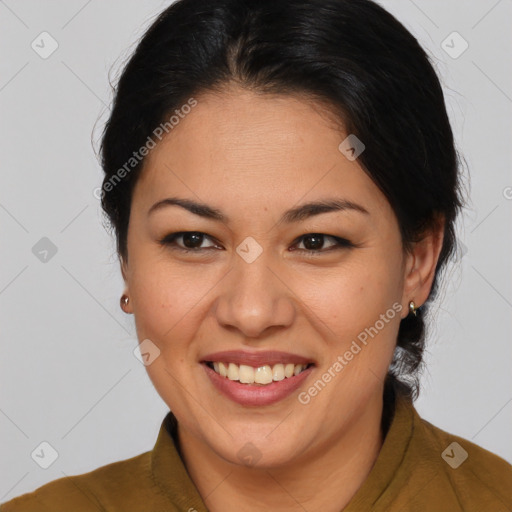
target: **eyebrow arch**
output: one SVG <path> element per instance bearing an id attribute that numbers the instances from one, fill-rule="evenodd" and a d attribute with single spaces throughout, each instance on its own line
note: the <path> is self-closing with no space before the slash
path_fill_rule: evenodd
<path id="1" fill-rule="evenodd" d="M 338 211 L 355 211 L 369 216 L 369 213 L 363 206 L 348 200 L 336 198 L 329 198 L 307 203 L 291 209 L 284 213 L 278 223 L 295 223 L 320 214 Z M 179 206 L 201 217 L 226 223 L 229 223 L 229 218 L 219 210 L 206 204 L 186 199 L 174 197 L 170 197 L 157 202 L 148 210 L 148 216 L 154 212 L 168 206 Z"/>

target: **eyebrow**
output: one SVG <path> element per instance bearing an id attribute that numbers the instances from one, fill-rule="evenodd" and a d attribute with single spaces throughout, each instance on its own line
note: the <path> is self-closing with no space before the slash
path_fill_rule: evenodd
<path id="1" fill-rule="evenodd" d="M 281 217 L 278 223 L 295 223 L 320 214 L 339 211 L 355 211 L 366 215 L 370 215 L 368 211 L 362 206 L 354 202 L 339 198 L 327 198 L 316 201 L 307 203 L 288 210 Z M 210 206 L 206 204 L 182 198 L 174 197 L 170 197 L 157 202 L 148 210 L 148 216 L 154 212 L 168 206 L 178 206 L 198 216 L 209 219 L 226 223 L 229 223 L 229 217 L 216 208 Z"/>

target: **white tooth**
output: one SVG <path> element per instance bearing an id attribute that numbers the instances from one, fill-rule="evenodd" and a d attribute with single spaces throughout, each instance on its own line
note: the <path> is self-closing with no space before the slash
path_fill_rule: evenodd
<path id="1" fill-rule="evenodd" d="M 254 383 L 255 372 L 253 367 L 245 365 L 240 365 L 239 370 L 239 379 L 241 383 L 245 383 L 249 384 Z"/>
<path id="2" fill-rule="evenodd" d="M 296 365 L 294 369 L 294 374 L 295 376 L 299 374 L 304 369 L 304 365 L 300 364 L 298 365 Z"/>
<path id="3" fill-rule="evenodd" d="M 294 367 L 295 365 L 291 363 L 287 364 L 286 364 L 284 368 L 284 374 L 286 378 L 290 378 L 294 373 Z"/>
<path id="4" fill-rule="evenodd" d="M 239 378 L 239 368 L 236 364 L 230 363 L 229 364 L 227 377 L 231 380 L 238 380 Z"/>
<path id="5" fill-rule="evenodd" d="M 280 381 L 284 379 L 285 377 L 284 365 L 282 364 L 275 364 L 272 370 L 272 373 L 273 381 Z"/>
<path id="6" fill-rule="evenodd" d="M 221 362 L 218 363 L 219 371 L 220 375 L 224 377 L 227 377 L 228 373 L 228 370 L 225 364 Z"/>
<path id="7" fill-rule="evenodd" d="M 254 375 L 254 382 L 261 384 L 268 384 L 272 382 L 273 380 L 271 367 L 268 365 L 264 365 L 266 366 L 259 367 L 255 370 Z"/>
<path id="8" fill-rule="evenodd" d="M 219 373 L 219 364 L 216 362 L 213 363 L 214 370 L 218 373 Z"/>

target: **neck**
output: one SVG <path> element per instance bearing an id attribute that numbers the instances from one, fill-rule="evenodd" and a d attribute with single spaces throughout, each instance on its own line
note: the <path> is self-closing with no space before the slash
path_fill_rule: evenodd
<path id="1" fill-rule="evenodd" d="M 385 435 L 382 430 L 383 394 L 377 394 L 341 435 L 327 440 L 323 445 L 314 447 L 299 461 L 295 460 L 284 466 L 263 469 L 243 466 L 231 463 L 220 457 L 198 438 L 178 425 L 178 435 L 182 458 L 186 468 L 210 512 L 237 510 L 241 512 L 259 512 L 263 509 L 287 511 L 321 510 L 325 512 L 338 512 L 346 506 L 368 476 L 379 454 Z"/>

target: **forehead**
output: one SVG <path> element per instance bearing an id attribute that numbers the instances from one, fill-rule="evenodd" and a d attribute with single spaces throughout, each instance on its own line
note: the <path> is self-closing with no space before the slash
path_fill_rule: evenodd
<path id="1" fill-rule="evenodd" d="M 349 161 L 339 149 L 339 145 L 346 137 L 341 122 L 326 105 L 301 96 L 260 94 L 249 90 L 231 89 L 220 93 L 208 93 L 195 97 L 197 103 L 147 156 L 142 174 L 136 187 L 148 201 L 162 199 L 166 194 L 174 196 L 179 192 L 227 206 L 242 203 L 249 209 L 264 205 L 290 204 L 309 201 L 328 194 L 365 202 L 375 210 L 386 208 L 387 201 L 356 161 Z"/>

